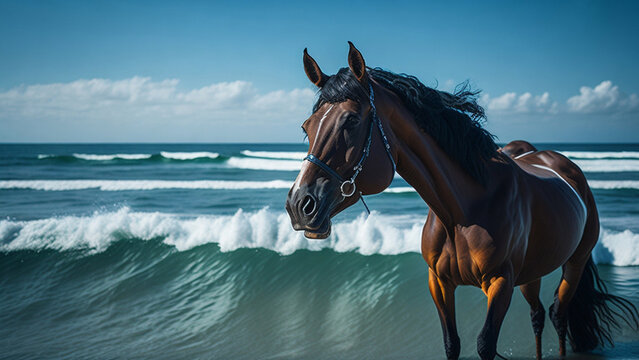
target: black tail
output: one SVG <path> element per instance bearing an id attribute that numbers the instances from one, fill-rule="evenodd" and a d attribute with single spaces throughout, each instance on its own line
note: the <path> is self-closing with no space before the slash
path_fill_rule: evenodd
<path id="1" fill-rule="evenodd" d="M 635 306 L 629 300 L 608 293 L 606 285 L 599 276 L 597 268 L 591 257 L 585 267 L 576 292 L 567 309 L 568 337 L 574 352 L 584 352 L 592 350 L 598 346 L 613 345 L 612 330 L 620 328 L 620 318 L 635 329 L 639 328 L 639 315 Z"/>

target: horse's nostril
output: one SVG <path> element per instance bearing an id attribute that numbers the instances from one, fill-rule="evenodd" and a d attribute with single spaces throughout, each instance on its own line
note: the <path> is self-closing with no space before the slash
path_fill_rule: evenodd
<path id="1" fill-rule="evenodd" d="M 316 203 L 315 199 L 310 195 L 306 195 L 303 200 L 302 205 L 302 210 L 304 214 L 304 215 L 308 216 L 312 215 L 315 211 L 317 206 Z"/>

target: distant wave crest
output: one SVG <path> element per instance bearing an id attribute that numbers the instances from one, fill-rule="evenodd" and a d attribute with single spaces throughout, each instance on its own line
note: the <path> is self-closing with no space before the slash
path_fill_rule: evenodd
<path id="1" fill-rule="evenodd" d="M 280 159 L 284 159 L 303 160 L 307 153 L 305 152 L 289 152 L 267 151 L 258 151 L 244 150 L 240 153 L 249 157 L 265 158 Z"/>
<path id="2" fill-rule="evenodd" d="M 579 159 L 623 159 L 628 158 L 635 159 L 639 159 L 639 152 L 631 151 L 609 152 L 580 151 L 561 151 L 562 154 L 570 158 Z"/>
<path id="3" fill-rule="evenodd" d="M 170 214 L 135 212 L 125 207 L 115 212 L 95 213 L 89 216 L 69 216 L 27 221 L 0 220 L 0 251 L 6 252 L 29 249 L 34 250 L 50 249 L 59 251 L 74 250 L 86 250 L 92 253 L 103 251 L 116 241 L 126 239 L 147 240 L 161 238 L 165 244 L 173 246 L 181 252 L 209 243 L 216 243 L 222 251 L 232 251 L 242 248 L 266 248 L 287 256 L 301 249 L 316 251 L 328 248 L 338 252 L 357 252 L 364 255 L 382 254 L 391 255 L 420 251 L 421 231 L 425 218 L 406 215 L 381 215 L 374 212 L 368 217 L 361 215 L 355 220 L 334 223 L 332 235 L 325 241 L 307 240 L 301 233 L 293 230 L 288 217 L 285 213 L 276 213 L 266 208 L 256 212 L 245 212 L 241 209 L 232 215 L 204 216 L 188 218 Z M 600 241 L 593 254 L 596 263 L 620 266 L 639 265 L 639 235 L 630 231 L 616 232 L 603 229 Z"/>
<path id="4" fill-rule="evenodd" d="M 235 156 L 227 157 L 214 152 L 172 152 L 162 151 L 158 154 L 87 154 L 75 153 L 71 155 L 60 155 L 42 154 L 38 155 L 38 159 L 45 161 L 73 162 L 77 161 L 114 162 L 122 161 L 127 162 L 135 161 L 144 162 L 172 161 L 177 162 L 209 162 L 232 168 L 252 170 L 287 171 L 298 171 L 301 167 L 301 158 L 299 153 L 291 152 L 252 152 L 248 151 L 243 151 L 243 156 Z"/>
<path id="5" fill-rule="evenodd" d="M 283 171 L 299 171 L 301 167 L 301 161 L 291 160 L 260 159 L 254 158 L 247 158 L 231 157 L 226 161 L 226 165 L 230 167 L 243 169 L 258 170 Z"/>
<path id="6" fill-rule="evenodd" d="M 616 159 L 612 160 L 608 159 L 594 159 L 584 160 L 574 159 L 573 161 L 580 167 L 582 171 L 587 172 L 618 172 L 639 171 L 639 159 Z"/>
<path id="7" fill-rule="evenodd" d="M 172 152 L 162 151 L 158 154 L 130 154 L 126 153 L 110 154 L 97 154 L 75 153 L 68 155 L 40 154 L 38 155 L 38 159 L 59 160 L 70 160 L 74 159 L 88 161 L 102 161 L 129 160 L 147 160 L 157 158 L 155 159 L 184 160 L 209 159 L 216 159 L 220 157 L 220 153 L 210 152 Z"/>
<path id="8" fill-rule="evenodd" d="M 292 187 L 293 181 L 283 180 L 249 181 L 233 180 L 105 180 L 67 179 L 69 180 L 0 180 L 0 190 L 17 189 L 23 189 L 47 191 L 67 191 L 91 189 L 97 189 L 103 191 L 155 190 L 161 189 L 222 190 L 259 189 L 286 189 Z M 590 188 L 603 190 L 634 189 L 639 190 L 639 180 L 589 180 Z M 383 193 L 394 194 L 416 193 L 415 189 L 409 186 L 388 187 Z M 269 169 L 269 163 L 254 165 Z M 271 169 L 280 169 L 279 164 L 275 164 Z"/>
<path id="9" fill-rule="evenodd" d="M 155 190 L 162 189 L 184 189 L 203 190 L 207 189 L 220 190 L 265 189 L 284 189 L 292 187 L 292 182 L 283 180 L 257 181 L 204 180 L 181 181 L 179 180 L 5 180 L 0 182 L 0 189 L 26 189 L 48 191 L 69 191 L 74 190 L 97 189 L 103 191 Z"/>
<path id="10" fill-rule="evenodd" d="M 169 152 L 163 151 L 159 153 L 163 157 L 168 159 L 185 160 L 191 160 L 204 158 L 217 159 L 220 155 L 219 153 L 209 152 Z"/>
<path id="11" fill-rule="evenodd" d="M 76 160 L 87 161 L 156 161 L 160 160 L 167 161 L 210 161 L 222 163 L 230 167 L 244 169 L 278 171 L 296 171 L 300 169 L 302 160 L 306 156 L 306 152 L 284 151 L 265 151 L 243 150 L 236 156 L 224 155 L 214 152 L 174 152 L 162 151 L 157 154 L 93 154 L 75 153 L 71 155 L 62 155 L 42 154 L 38 155 L 38 159 L 52 161 L 58 160 L 65 162 Z M 564 151 L 563 154 L 571 158 L 584 172 L 618 172 L 639 171 L 639 152 L 628 151 L 614 152 L 590 152 Z"/>
<path id="12" fill-rule="evenodd" d="M 117 159 L 130 160 L 140 160 L 152 158 L 152 154 L 86 154 L 74 153 L 72 156 L 76 158 L 84 160 L 97 161 L 109 161 Z"/>

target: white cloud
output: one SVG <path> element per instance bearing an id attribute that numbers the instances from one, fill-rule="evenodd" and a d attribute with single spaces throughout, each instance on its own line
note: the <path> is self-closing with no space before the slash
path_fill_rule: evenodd
<path id="1" fill-rule="evenodd" d="M 179 82 L 176 78 L 153 82 L 149 77 L 134 77 L 117 81 L 106 79 L 79 80 L 67 83 L 62 83 L 22 86 L 0 93 L 0 119 L 30 118 L 47 119 L 69 119 L 81 117 L 85 121 L 102 121 L 106 118 L 111 119 L 134 120 L 153 119 L 173 117 L 205 119 L 212 121 L 226 121 L 241 118 L 248 121 L 259 120 L 266 116 L 285 122 L 294 120 L 299 123 L 310 110 L 315 94 L 309 89 L 281 90 L 263 93 L 259 92 L 250 82 L 240 81 L 217 83 L 187 91 L 182 91 L 178 88 Z"/>
<path id="2" fill-rule="evenodd" d="M 146 76 L 120 80 L 100 79 L 81 80 L 65 83 L 26 85 L 0 92 L 0 141 L 252 141 L 299 141 L 303 138 L 299 125 L 309 116 L 315 95 L 312 89 L 277 90 L 268 92 L 261 91 L 248 81 L 221 82 L 194 89 L 182 89 L 177 79 L 154 81 Z M 479 100 L 489 114 L 533 114 L 564 115 L 589 113 L 602 114 L 639 112 L 639 98 L 636 94 L 626 95 L 610 81 L 604 81 L 593 88 L 583 86 L 578 94 L 563 101 L 555 101 L 547 91 L 540 94 L 508 92 L 496 97 L 485 94 Z"/>
<path id="3" fill-rule="evenodd" d="M 482 96 L 480 101 L 485 107 L 488 112 L 526 113 L 556 113 L 558 110 L 558 104 L 550 99 L 550 94 L 546 92 L 540 95 L 533 95 L 528 92 L 519 95 L 514 92 L 509 92 L 494 98 L 487 94 Z"/>
<path id="4" fill-rule="evenodd" d="M 486 94 L 481 97 L 480 102 L 486 109 L 488 113 L 547 113 L 551 114 L 562 113 L 614 113 L 639 111 L 639 98 L 637 94 L 625 95 L 610 81 L 603 81 L 594 88 L 582 86 L 579 95 L 572 96 L 563 103 L 552 100 L 548 92 L 538 95 L 533 95 L 528 92 L 520 94 L 513 92 L 508 92 L 496 97 Z"/>
<path id="5" fill-rule="evenodd" d="M 609 112 L 629 112 L 639 110 L 639 99 L 636 93 L 628 96 L 622 93 L 616 85 L 613 85 L 611 81 L 607 80 L 602 82 L 594 88 L 583 86 L 580 89 L 580 94 L 569 98 L 567 101 L 568 111 L 582 113 Z"/>

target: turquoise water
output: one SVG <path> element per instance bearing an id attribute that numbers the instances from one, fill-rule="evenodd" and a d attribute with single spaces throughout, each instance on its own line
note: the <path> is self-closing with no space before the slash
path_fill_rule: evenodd
<path id="1" fill-rule="evenodd" d="M 283 206 L 288 188 L 296 176 L 306 145 L 248 144 L 177 145 L 173 144 L 0 145 L 0 328 L 0 358 L 445 358 L 439 322 L 427 288 L 427 268 L 419 253 L 419 238 L 428 208 L 399 176 L 388 191 L 366 200 L 374 213 L 366 218 L 359 203 L 334 219 L 333 235 L 327 241 L 309 241 L 292 230 Z M 602 237 L 594 255 L 611 291 L 639 304 L 639 145 L 541 144 L 540 148 L 559 149 L 583 167 L 594 191 L 602 220 Z M 498 343 L 498 352 L 510 358 L 533 358 L 535 347 L 526 303 L 516 292 Z M 479 289 L 466 287 L 457 290 L 456 298 L 463 357 L 475 357 L 475 339 L 485 318 L 485 297 Z M 625 326 L 615 333 L 616 348 L 596 351 L 596 358 L 639 358 L 639 334 Z M 560 275 L 557 271 L 543 280 L 542 300 L 547 308 Z M 556 333 L 548 321 L 544 336 L 544 355 L 557 355 Z"/>

